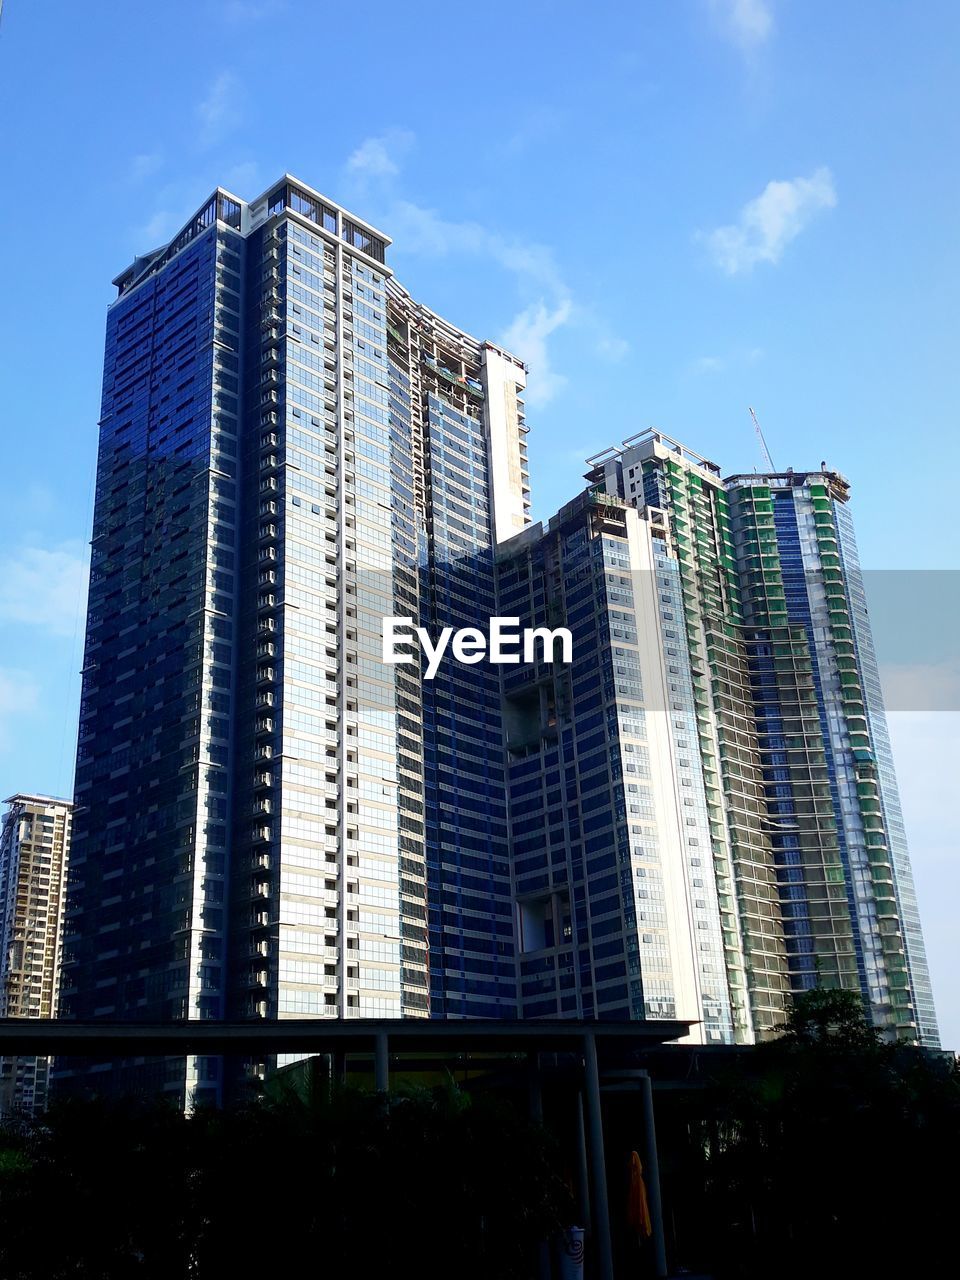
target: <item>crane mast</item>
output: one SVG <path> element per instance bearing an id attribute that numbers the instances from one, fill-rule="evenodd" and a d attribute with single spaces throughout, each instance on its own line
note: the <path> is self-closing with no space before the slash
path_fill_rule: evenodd
<path id="1" fill-rule="evenodd" d="M 753 408 L 749 406 L 749 412 L 751 416 L 764 458 L 768 468 L 771 472 L 775 472 L 776 470 L 768 448 L 757 416 Z"/>

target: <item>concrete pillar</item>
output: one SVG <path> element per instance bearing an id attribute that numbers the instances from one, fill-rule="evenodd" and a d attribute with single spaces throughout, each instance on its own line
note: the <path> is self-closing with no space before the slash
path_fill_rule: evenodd
<path id="1" fill-rule="evenodd" d="M 386 1032 L 377 1032 L 375 1039 L 375 1087 L 378 1092 L 385 1093 L 389 1090 L 389 1053 L 388 1036 Z"/>
<path id="2" fill-rule="evenodd" d="M 644 1170 L 648 1196 L 652 1229 L 652 1241 L 654 1256 L 655 1274 L 659 1279 L 668 1275 L 666 1259 L 665 1238 L 653 1100 L 652 1083 L 648 1073 L 644 1071 L 640 1076 L 641 1094 L 644 1123 L 644 1137 L 645 1149 Z"/>
<path id="3" fill-rule="evenodd" d="M 530 1120 L 535 1124 L 543 1124 L 544 1116 L 540 1053 L 532 1052 L 527 1055 L 528 1112 Z M 549 1241 L 543 1240 L 538 1246 L 537 1272 L 538 1280 L 551 1280 L 551 1275 Z"/>
<path id="4" fill-rule="evenodd" d="M 529 1053 L 527 1058 L 528 1107 L 530 1119 L 537 1124 L 543 1124 L 543 1106 L 542 1085 L 540 1067 L 540 1055 L 536 1053 Z"/>
<path id="5" fill-rule="evenodd" d="M 588 1156 L 586 1138 L 583 1091 L 578 1089 L 576 1100 L 577 1148 L 577 1202 L 578 1220 L 576 1225 L 582 1226 L 589 1234 L 591 1230 L 591 1217 Z"/>
<path id="6" fill-rule="evenodd" d="M 606 1174 L 598 1061 L 594 1031 L 584 1033 L 583 1047 L 585 1064 L 586 1101 L 593 1192 L 593 1235 L 597 1256 L 597 1273 L 599 1280 L 614 1280 L 608 1194 Z"/>

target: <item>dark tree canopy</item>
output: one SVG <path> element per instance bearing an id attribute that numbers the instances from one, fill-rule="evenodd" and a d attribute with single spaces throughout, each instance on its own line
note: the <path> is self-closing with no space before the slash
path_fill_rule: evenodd
<path id="1" fill-rule="evenodd" d="M 960 1132 L 960 1079 L 954 1057 L 887 1042 L 867 1021 L 860 997 L 852 992 L 816 989 L 797 997 L 782 1036 L 741 1057 L 734 1067 L 719 1070 L 710 1088 L 662 1101 L 661 1137 L 675 1201 L 684 1220 L 685 1260 L 709 1267 L 718 1277 L 757 1280 L 842 1276 L 851 1279 L 923 1274 L 954 1250 L 951 1238 Z"/>
<path id="2" fill-rule="evenodd" d="M 283 1274 L 371 1277 L 391 1275 L 405 1258 L 404 1272 L 422 1277 L 527 1277 L 539 1239 L 554 1232 L 568 1213 L 568 1199 L 548 1137 L 495 1098 L 470 1096 L 451 1087 L 381 1096 L 353 1091 L 305 1096 L 290 1091 L 240 1108 L 196 1113 L 188 1118 L 161 1104 L 73 1102 L 60 1105 L 33 1132 L 6 1135 L 0 1152 L 0 1274 L 7 1280 L 177 1280 Z"/>

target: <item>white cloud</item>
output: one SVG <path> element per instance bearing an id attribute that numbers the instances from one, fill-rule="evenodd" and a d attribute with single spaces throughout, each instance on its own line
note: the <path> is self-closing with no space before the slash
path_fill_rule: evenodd
<path id="1" fill-rule="evenodd" d="M 764 354 L 763 349 L 758 347 L 746 348 L 739 347 L 728 349 L 721 354 L 712 354 L 702 355 L 691 361 L 687 371 L 695 377 L 707 377 L 728 372 L 739 372 L 754 365 L 762 359 Z"/>
<path id="2" fill-rule="evenodd" d="M 225 170 L 219 184 L 229 191 L 243 198 L 253 196 L 258 185 L 257 180 L 259 168 L 255 161 L 247 161 L 235 165 Z"/>
<path id="3" fill-rule="evenodd" d="M 522 293 L 540 295 L 523 308 L 500 337 L 502 344 L 529 364 L 526 400 L 532 406 L 542 406 L 551 400 L 566 383 L 566 378 L 551 369 L 548 338 L 575 318 L 586 321 L 587 317 L 575 309 L 550 249 L 544 245 L 507 238 L 472 221 L 457 222 L 445 219 L 435 212 L 407 201 L 400 201 L 394 207 L 388 221 L 396 244 L 407 252 L 427 254 L 435 258 L 456 254 L 487 257 L 516 276 Z M 624 353 L 626 344 L 615 338 L 610 338 L 606 358 L 617 359 Z M 604 335 L 600 334 L 597 340 L 598 355 Z"/>
<path id="4" fill-rule="evenodd" d="M 744 206 L 736 223 L 718 228 L 703 236 L 718 267 L 729 275 L 750 271 L 759 262 L 778 263 L 786 247 L 820 211 L 835 207 L 837 199 L 832 176 L 829 168 L 821 167 L 809 177 L 800 177 L 789 181 L 777 180 L 769 182 L 761 195 Z"/>
<path id="5" fill-rule="evenodd" d="M 434 210 L 400 198 L 389 198 L 384 203 L 382 219 L 399 251 L 438 257 L 455 254 L 487 256 L 521 278 L 555 294 L 566 295 L 551 249 L 543 245 L 504 236 L 470 220 L 458 221 L 446 219 Z M 388 191 L 393 179 L 400 173 L 402 158 L 415 143 L 415 135 L 407 129 L 395 128 L 364 140 L 347 159 L 346 175 L 360 181 L 379 180 Z"/>
<path id="6" fill-rule="evenodd" d="M 239 120 L 239 108 L 238 97 L 240 85 L 236 76 L 231 71 L 221 71 L 212 83 L 206 95 L 197 108 L 199 127 L 198 142 L 203 147 L 209 147 L 220 141 Z"/>
<path id="7" fill-rule="evenodd" d="M 163 166 L 163 155 L 157 152 L 139 154 L 133 157 L 129 165 L 127 177 L 129 181 L 135 183 L 143 180 L 157 172 Z"/>
<path id="8" fill-rule="evenodd" d="M 499 340 L 530 366 L 526 398 L 532 406 L 547 404 L 566 383 L 566 378 L 551 369 L 547 340 L 561 328 L 573 322 L 593 331 L 593 344 L 597 355 L 611 362 L 623 358 L 629 348 L 623 339 L 607 333 L 602 324 L 585 310 L 575 307 L 549 246 L 504 235 L 472 220 L 448 220 L 435 210 L 393 196 L 384 202 L 382 221 L 389 229 L 397 252 L 425 255 L 435 260 L 449 255 L 475 256 L 491 260 L 516 278 L 520 293 L 528 299 Z M 408 130 L 395 129 L 363 141 L 346 162 L 347 176 L 361 183 L 379 182 L 388 193 L 400 171 L 400 161 L 416 140 Z"/>
<path id="9" fill-rule="evenodd" d="M 193 176 L 187 176 L 159 187 L 154 193 L 157 207 L 149 218 L 131 231 L 132 248 L 138 254 L 165 244 L 186 222 L 191 213 L 199 209 L 211 195 L 211 176 L 208 165 L 204 164 L 203 171 Z M 254 162 L 243 162 L 227 168 L 216 175 L 218 182 L 242 196 L 252 194 L 250 188 L 256 186 L 258 169 Z"/>
<path id="10" fill-rule="evenodd" d="M 693 372 L 699 376 L 721 372 L 726 368 L 726 363 L 723 358 L 716 356 L 701 356 L 694 361 L 693 366 Z"/>
<path id="11" fill-rule="evenodd" d="M 39 687 L 28 671 L 10 668 L 0 668 L 0 750 L 8 751 L 20 735 L 14 728 L 15 722 L 22 716 L 35 710 L 38 704 L 39 694 Z"/>
<path id="12" fill-rule="evenodd" d="M 177 215 L 168 210 L 159 210 L 151 216 L 149 220 L 134 233 L 139 252 L 144 252 L 159 247 L 168 241 L 178 226 Z"/>
<path id="13" fill-rule="evenodd" d="M 413 144 L 416 135 L 406 129 L 392 129 L 379 136 L 366 138 L 348 158 L 346 167 L 349 175 L 363 179 L 381 179 L 396 176 L 400 171 L 400 161 Z"/>
<path id="14" fill-rule="evenodd" d="M 556 294 L 566 293 L 551 250 L 540 244 L 507 238 L 473 221 L 454 221 L 445 219 L 432 210 L 401 199 L 395 203 L 389 215 L 390 230 L 396 244 L 402 251 L 428 255 L 435 258 L 455 254 L 487 256 L 528 283 Z"/>
<path id="15" fill-rule="evenodd" d="M 66 543 L 54 549 L 32 546 L 22 547 L 0 561 L 0 624 L 38 627 L 56 635 L 73 637 L 81 615 L 87 580 L 87 560 L 78 544 Z"/>
<path id="16" fill-rule="evenodd" d="M 599 357 L 609 363 L 617 363 L 625 358 L 629 354 L 630 346 L 627 340 L 607 332 L 601 329 L 598 333 L 595 343 L 595 349 Z"/>
<path id="17" fill-rule="evenodd" d="M 726 35 L 743 50 L 750 51 L 765 43 L 773 32 L 773 15 L 770 0 L 710 0 L 710 7 L 717 16 Z"/>
<path id="18" fill-rule="evenodd" d="M 570 319 L 572 308 L 569 299 L 561 299 L 556 306 L 550 307 L 539 301 L 518 314 L 501 339 L 503 346 L 522 358 L 530 369 L 525 396 L 528 403 L 534 407 L 546 404 L 566 385 L 567 378 L 551 369 L 547 343 L 547 338 Z"/>

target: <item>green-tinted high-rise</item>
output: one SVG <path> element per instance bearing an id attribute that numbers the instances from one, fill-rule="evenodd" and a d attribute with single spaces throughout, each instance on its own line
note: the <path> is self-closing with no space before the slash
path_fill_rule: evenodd
<path id="1" fill-rule="evenodd" d="M 938 1034 L 861 574 L 843 477 L 825 470 L 722 478 L 721 469 L 658 432 L 647 432 L 595 458 L 589 478 L 639 505 L 666 511 L 684 588 L 685 620 L 696 693 L 704 778 L 711 807 L 714 859 L 722 910 L 735 1025 L 741 1037 L 762 1036 L 782 1021 L 785 994 L 820 984 L 860 990 L 875 1023 L 891 1034 L 936 1046 Z"/>
<path id="2" fill-rule="evenodd" d="M 875 1024 L 900 1037 L 936 1047 L 938 1031 L 859 560 L 848 503 L 850 487 L 839 473 L 824 470 L 739 476 L 727 479 L 732 525 L 744 589 L 745 630 L 768 795 L 789 962 L 794 986 L 802 989 L 818 983 L 860 988 Z"/>
<path id="3" fill-rule="evenodd" d="M 746 1042 L 782 1024 L 789 985 L 776 877 L 771 854 L 770 833 L 742 627 L 742 602 L 724 484 L 715 464 L 655 433 L 628 443 L 623 452 L 599 458 L 589 477 L 639 505 L 663 510 L 669 515 L 670 537 L 681 580 L 686 638 L 690 652 L 701 759 L 708 803 L 714 866 L 721 906 L 726 964 L 736 1036 Z"/>

